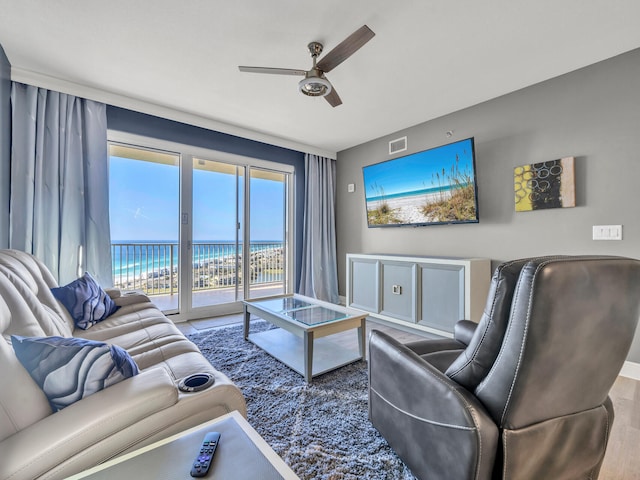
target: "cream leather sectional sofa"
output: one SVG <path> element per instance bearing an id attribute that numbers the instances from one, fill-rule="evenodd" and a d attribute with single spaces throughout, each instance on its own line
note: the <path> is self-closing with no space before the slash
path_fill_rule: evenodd
<path id="1" fill-rule="evenodd" d="M 223 374 L 215 370 L 192 343 L 143 295 L 120 295 L 119 291 L 107 291 L 120 308 L 112 315 L 87 330 L 77 330 L 69 313 L 53 296 L 50 289 L 58 286 L 52 275 L 40 261 L 28 254 L 14 250 L 0 250 L 0 326 L 3 336 L 0 346 L 0 479 L 54 479 L 63 478 L 122 454 L 234 410 L 246 416 L 245 400 L 239 389 Z M 140 373 L 84 398 L 54 413 L 45 394 L 16 357 L 11 341 L 11 334 L 26 337 L 79 337 L 124 347 L 138 365 Z M 196 373 L 213 374 L 215 383 L 202 391 L 186 393 L 177 388 L 181 380 Z"/>

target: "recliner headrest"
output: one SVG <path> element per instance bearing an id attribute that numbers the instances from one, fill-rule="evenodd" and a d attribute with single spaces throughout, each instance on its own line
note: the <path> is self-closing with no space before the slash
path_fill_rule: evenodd
<path id="1" fill-rule="evenodd" d="M 558 256 L 545 256 L 520 259 L 506 262 L 498 266 L 494 272 L 490 286 L 486 306 L 477 328 L 468 346 L 450 366 L 444 373 L 470 391 L 474 391 L 490 370 L 499 352 L 509 320 L 513 295 L 522 269 L 529 261 L 544 261 L 564 257 Z"/>

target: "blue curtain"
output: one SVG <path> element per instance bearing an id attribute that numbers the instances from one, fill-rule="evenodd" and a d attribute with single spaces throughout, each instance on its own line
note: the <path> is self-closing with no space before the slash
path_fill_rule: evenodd
<path id="1" fill-rule="evenodd" d="M 111 268 L 108 188 L 108 163 L 106 105 L 88 100 L 24 84 L 13 82 L 11 93 L 12 114 L 11 185 L 9 212 L 9 247 L 34 254 L 46 264 L 61 285 L 76 279 L 86 269 L 104 286 L 112 285 Z"/>
<path id="2" fill-rule="evenodd" d="M 336 173 L 335 160 L 310 154 L 305 154 L 305 193 L 301 277 L 298 292 L 304 295 L 339 304 L 337 273 L 337 265 L 335 219 Z"/>

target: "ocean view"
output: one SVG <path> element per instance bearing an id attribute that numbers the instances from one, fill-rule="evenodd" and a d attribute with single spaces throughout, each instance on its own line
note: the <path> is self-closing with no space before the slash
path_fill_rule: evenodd
<path id="1" fill-rule="evenodd" d="M 126 288 L 141 288 L 145 291 L 170 288 L 177 281 L 179 254 L 177 241 L 158 240 L 142 241 L 132 241 L 124 240 L 111 242 L 112 269 L 115 286 Z M 236 246 L 234 241 L 214 240 L 216 241 L 197 241 L 192 244 L 192 263 L 195 284 L 203 288 L 234 284 L 241 275 L 236 273 L 236 257 L 242 254 L 243 249 L 242 245 Z M 250 270 L 253 280 L 264 282 L 269 280 L 274 281 L 281 279 L 282 270 L 283 245 L 281 241 L 257 241 L 251 243 Z"/>

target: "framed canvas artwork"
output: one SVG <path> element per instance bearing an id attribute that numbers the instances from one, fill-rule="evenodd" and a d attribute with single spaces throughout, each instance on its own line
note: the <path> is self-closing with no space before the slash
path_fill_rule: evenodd
<path id="1" fill-rule="evenodd" d="M 575 157 L 567 157 L 561 159 L 521 166 L 514 168 L 514 179 L 515 211 L 528 211 L 553 208 L 575 207 Z"/>

